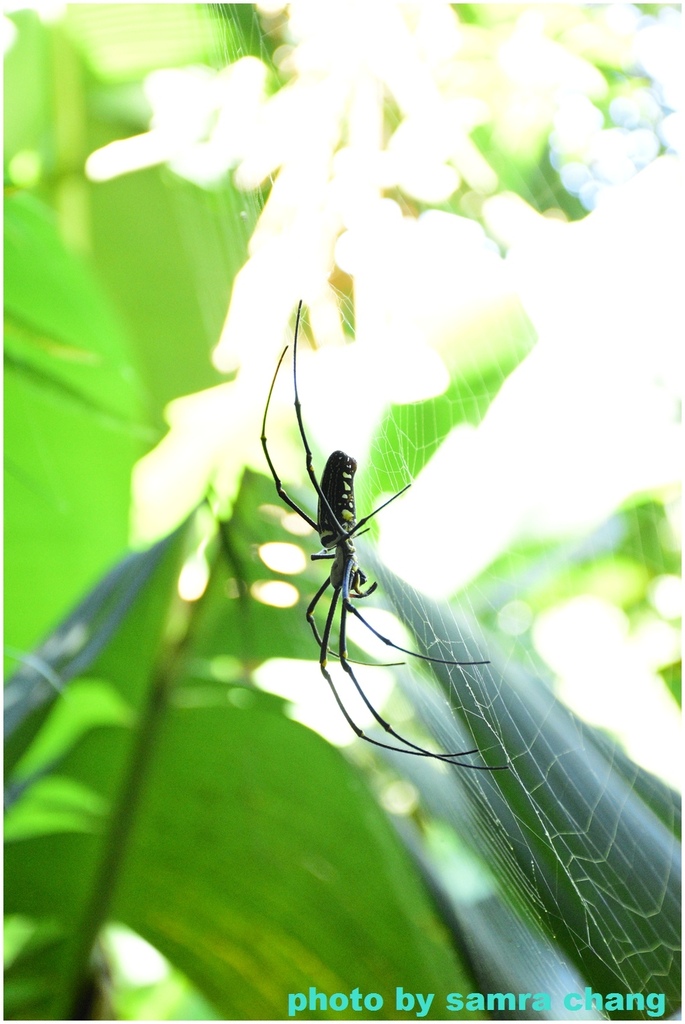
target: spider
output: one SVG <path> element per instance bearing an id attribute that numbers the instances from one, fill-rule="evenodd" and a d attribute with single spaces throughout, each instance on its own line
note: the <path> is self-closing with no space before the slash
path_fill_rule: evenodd
<path id="1" fill-rule="evenodd" d="M 279 497 L 318 533 L 322 548 L 320 552 L 311 555 L 311 560 L 332 560 L 331 571 L 307 607 L 306 616 L 319 649 L 319 666 L 340 710 L 357 737 L 375 746 L 410 755 L 434 759 L 458 766 L 481 770 L 500 770 L 489 766 L 466 763 L 454 759 L 477 753 L 477 748 L 452 754 L 441 754 L 430 751 L 403 737 L 374 708 L 357 680 L 347 653 L 347 616 L 352 614 L 386 645 L 402 653 L 425 661 L 458 666 L 488 664 L 487 660 L 460 662 L 432 657 L 403 648 L 376 630 L 353 604 L 353 599 L 366 599 L 377 589 L 377 581 L 366 587 L 368 579 L 358 562 L 354 541 L 369 521 L 409 488 L 408 484 L 368 515 L 356 520 L 354 481 L 357 465 L 355 459 L 339 450 L 329 455 L 319 484 L 314 470 L 312 453 L 304 426 L 297 379 L 297 347 L 302 305 L 299 301 L 293 343 L 293 373 L 295 413 L 305 456 L 307 473 L 318 498 L 317 520 L 313 518 L 287 494 L 269 453 L 266 432 L 267 417 L 275 384 L 288 347 L 284 348 L 277 364 L 268 394 L 262 423 L 261 444 Z M 327 656 L 334 653 L 372 715 L 387 734 L 405 746 L 400 747 L 370 737 L 354 722 L 343 703 L 328 669 Z M 330 586 L 333 591 L 322 634 L 317 627 L 313 613 Z M 330 649 L 335 613 L 341 603 L 337 653 Z"/>

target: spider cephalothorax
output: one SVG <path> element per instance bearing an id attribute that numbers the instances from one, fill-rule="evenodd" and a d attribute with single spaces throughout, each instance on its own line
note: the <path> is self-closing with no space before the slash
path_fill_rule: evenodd
<path id="1" fill-rule="evenodd" d="M 421 660 L 449 665 L 478 665 L 488 663 L 484 661 L 460 662 L 432 657 L 403 648 L 378 632 L 351 602 L 369 597 L 377 588 L 376 581 L 364 590 L 368 578 L 359 565 L 354 540 L 368 521 L 408 489 L 408 484 L 371 513 L 357 521 L 354 492 L 354 478 L 358 463 L 342 451 L 334 451 L 328 458 L 319 484 L 314 470 L 312 454 L 304 427 L 297 383 L 297 346 L 302 302 L 298 307 L 293 346 L 293 373 L 294 401 L 297 423 L 305 455 L 307 473 L 318 498 L 316 521 L 288 495 L 277 473 L 269 452 L 266 434 L 267 415 L 276 380 L 287 350 L 287 345 L 278 362 L 267 398 L 262 425 L 261 443 L 279 497 L 318 533 L 322 550 L 310 556 L 314 560 L 332 560 L 331 572 L 309 604 L 306 615 L 319 649 L 319 665 L 341 711 L 350 726 L 358 737 L 376 746 L 412 755 L 436 759 L 455 765 L 482 770 L 498 770 L 488 766 L 474 765 L 453 759 L 477 753 L 477 749 L 448 754 L 441 754 L 430 751 L 403 737 L 376 711 L 364 693 L 354 673 L 346 650 L 347 616 L 352 613 L 379 639 L 389 647 Z M 401 747 L 368 737 L 351 718 L 341 699 L 328 669 L 328 653 L 333 653 L 348 676 L 376 721 L 391 736 L 405 746 Z M 333 592 L 323 630 L 320 634 L 314 618 L 315 609 L 330 586 Z M 339 603 L 340 609 L 337 651 L 331 651 L 330 645 L 336 610 Z"/>

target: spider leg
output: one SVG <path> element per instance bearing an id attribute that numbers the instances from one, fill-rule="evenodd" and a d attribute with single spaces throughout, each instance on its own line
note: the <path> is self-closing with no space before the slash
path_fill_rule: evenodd
<path id="1" fill-rule="evenodd" d="M 313 615 L 315 609 L 319 601 L 330 585 L 330 575 L 315 595 L 308 606 L 306 612 L 306 618 L 312 630 L 318 647 L 322 649 L 323 641 L 318 632 L 316 624 Z"/>
<path id="2" fill-rule="evenodd" d="M 326 657 L 334 616 L 341 590 L 340 586 L 334 591 L 327 617 L 321 644 L 319 664 L 322 674 L 326 680 L 345 719 L 358 738 L 378 747 L 411 755 L 430 758 L 443 761 L 452 765 L 483 770 L 493 770 L 486 766 L 478 766 L 451 760 L 449 755 L 442 755 L 426 751 L 421 748 L 407 749 L 384 743 L 367 736 L 363 731 L 353 720 L 347 711 L 339 695 L 328 670 Z M 355 679 L 357 688 L 373 713 L 382 725 L 383 721 L 367 701 Z"/>
<path id="3" fill-rule="evenodd" d="M 397 498 L 407 491 L 411 487 L 411 483 L 409 483 L 385 502 L 368 515 L 363 517 L 351 530 L 344 532 L 337 538 L 336 543 L 354 536 L 358 537 L 364 533 L 368 532 L 368 528 L 363 530 L 359 529 Z M 326 504 L 330 511 L 330 505 L 326 499 Z M 335 519 L 336 524 L 339 525 Z M 313 558 L 317 556 L 310 556 Z"/>
<path id="4" fill-rule="evenodd" d="M 323 640 L 318 631 L 313 615 L 316 606 L 330 584 L 330 576 L 311 601 L 306 612 L 306 618 L 313 632 L 318 647 L 321 649 Z M 347 659 L 354 664 L 365 665 L 369 667 L 396 667 L 405 663 L 404 662 L 384 663 L 369 663 L 360 661 L 353 659 Z M 326 653 L 338 657 L 337 653 L 328 645 Z M 368 591 L 367 594 L 356 596 L 368 596 Z"/>
<path id="5" fill-rule="evenodd" d="M 306 470 L 319 499 L 325 504 L 334 522 L 339 529 L 341 539 L 347 535 L 343 527 L 338 521 L 328 499 L 322 490 L 313 467 L 313 456 L 306 433 L 303 421 L 297 382 L 297 350 L 302 307 L 302 299 L 298 304 L 293 343 L 293 370 L 294 392 L 295 398 L 294 403 L 299 432 L 305 452 Z"/>
<path id="6" fill-rule="evenodd" d="M 313 456 L 304 425 L 297 381 L 297 350 L 302 307 L 302 300 L 299 300 L 293 342 L 293 363 L 294 403 L 299 432 L 305 452 L 306 470 L 319 499 L 326 507 L 339 532 L 336 543 L 359 533 L 360 529 L 372 518 L 409 488 L 411 484 L 407 485 L 368 515 L 364 517 L 349 531 L 339 522 L 326 495 L 323 491 L 314 471 Z M 276 483 L 278 494 L 297 512 L 316 529 L 317 525 L 286 494 L 276 473 L 268 453 L 264 433 L 266 409 L 262 433 L 262 442 L 266 457 Z M 280 358 L 267 400 L 267 411 L 277 374 L 287 350 L 287 346 Z"/>
<path id="7" fill-rule="evenodd" d="M 411 487 L 411 483 L 408 484 L 369 514 L 360 519 L 351 531 L 347 534 L 348 538 L 354 535 L 359 535 L 359 529 L 397 498 L 407 491 Z"/>
<path id="8" fill-rule="evenodd" d="M 350 611 L 379 639 L 387 646 L 389 646 L 401 652 L 416 658 L 433 663 L 462 666 L 469 666 L 490 664 L 488 660 L 464 661 L 456 661 L 449 659 L 441 659 L 422 654 L 406 649 L 395 643 L 375 629 L 361 613 L 353 605 L 350 600 L 346 605 L 348 611 Z"/>
<path id="9" fill-rule="evenodd" d="M 312 452 L 309 444 L 304 425 L 297 381 L 297 357 L 299 329 L 302 307 L 302 300 L 299 301 L 297 312 L 293 343 L 293 377 L 295 398 L 294 403 L 299 432 L 305 452 L 305 458 L 307 473 L 319 499 L 325 506 L 338 532 L 336 544 L 351 536 L 358 531 L 359 527 L 380 510 L 379 508 L 365 518 L 350 531 L 346 530 L 337 517 L 328 498 L 324 492 L 314 470 Z"/>
<path id="10" fill-rule="evenodd" d="M 285 490 L 281 480 L 277 473 L 269 453 L 266 434 L 266 420 L 277 376 L 287 350 L 287 345 L 278 362 L 267 398 L 262 425 L 261 441 L 264 454 L 273 478 L 279 497 L 316 531 L 317 523 L 301 508 L 291 499 Z"/>
<path id="11" fill-rule="evenodd" d="M 478 747 L 470 750 L 441 755 L 431 752 L 407 739 L 400 734 L 377 712 L 368 699 L 351 668 L 347 655 L 346 646 L 346 627 L 347 603 L 344 592 L 349 591 L 349 581 L 355 566 L 351 562 L 345 574 L 342 587 L 343 599 L 340 622 L 340 643 L 339 658 L 342 668 L 349 676 L 365 704 L 378 723 L 392 736 L 421 755 L 449 761 L 448 763 L 455 763 L 451 758 L 464 756 L 478 752 Z"/>

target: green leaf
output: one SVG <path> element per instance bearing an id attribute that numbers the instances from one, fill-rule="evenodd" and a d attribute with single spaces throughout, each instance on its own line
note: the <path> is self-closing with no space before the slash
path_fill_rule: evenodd
<path id="1" fill-rule="evenodd" d="M 57 758 L 45 766 L 42 774 L 34 775 L 7 817 L 8 836 L 17 835 L 6 846 L 7 910 L 34 918 L 35 931 L 31 942 L 13 962 L 8 977 L 8 1015 L 60 1019 L 73 1015 L 89 971 L 89 958 L 109 906 L 109 881 L 114 873 L 142 779 L 140 773 L 146 757 L 146 739 L 154 723 L 159 702 L 159 668 L 165 649 L 163 638 L 175 619 L 169 612 L 175 598 L 179 567 L 186 531 L 180 530 L 163 546 L 152 576 L 120 619 L 114 638 L 106 633 L 104 642 L 91 638 L 91 651 L 98 652 L 88 667 L 90 677 L 102 680 L 118 698 L 110 727 L 95 726 L 83 733 L 83 700 L 69 702 L 69 686 L 43 727 L 50 732 L 49 742 L 43 739 L 45 755 Z M 123 704 L 129 713 L 123 717 L 119 711 Z M 79 737 L 69 748 L 69 737 Z M 41 713 L 49 706 L 43 699 Z"/>
<path id="2" fill-rule="evenodd" d="M 86 266 L 65 248 L 48 213 L 27 195 L 15 195 L 5 206 L 5 296 L 7 325 L 5 394 L 6 472 L 6 638 L 12 656 L 28 651 L 125 547 L 128 522 L 128 485 L 132 464 L 142 450 L 141 429 L 137 422 L 139 397 L 122 332 Z"/>
<path id="3" fill-rule="evenodd" d="M 679 998 L 678 949 L 680 930 L 680 814 L 678 796 L 633 763 L 599 731 L 580 721 L 555 696 L 547 684 L 499 652 L 494 636 L 486 636 L 484 645 L 491 662 L 483 669 L 434 664 L 429 666 L 454 706 L 452 715 L 429 690 L 408 679 L 408 694 L 443 751 L 479 747 L 472 763 L 503 764 L 502 753 L 491 750 L 496 736 L 510 764 L 510 771 L 491 773 L 462 771 L 440 776 L 418 760 L 387 754 L 395 769 L 417 786 L 427 807 L 436 818 L 449 823 L 497 878 L 499 897 L 535 929 L 545 931 L 595 991 L 664 992 L 669 1006 L 676 1007 Z M 431 637 L 439 636 L 455 651 L 471 631 L 449 606 L 417 598 L 406 585 L 376 565 L 386 597 L 424 649 Z"/>
<path id="4" fill-rule="evenodd" d="M 183 970 L 229 1019 L 279 1019 L 287 1015 L 287 993 L 308 992 L 311 985 L 324 992 L 381 992 L 387 1005 L 380 1017 L 391 1017 L 395 984 L 420 992 L 444 991 L 469 982 L 449 950 L 430 904 L 396 839 L 359 776 L 338 752 L 304 727 L 249 702 L 246 707 L 171 708 L 166 718 L 114 906 L 114 914 L 145 937 Z M 314 1012 L 307 1019 L 339 1015 Z"/>
<path id="5" fill-rule="evenodd" d="M 194 679 L 184 667 L 204 624 L 197 605 L 186 608 L 187 628 L 179 611 L 168 617 L 186 532 L 178 531 L 104 646 L 95 643 L 87 677 L 117 694 L 128 716 L 110 699 L 106 726 L 88 706 L 94 683 L 69 684 L 38 737 L 47 774 L 29 780 L 9 816 L 6 854 L 7 912 L 33 923 L 32 939 L 16 956 L 8 971 L 8 1012 L 15 1017 L 64 1018 L 74 1014 L 89 975 L 89 955 L 105 922 L 118 919 L 155 945 L 228 1017 L 280 1019 L 288 1014 L 288 994 L 318 988 L 322 993 L 379 991 L 385 1002 L 381 1018 L 393 1018 L 395 986 L 428 993 L 470 988 L 469 972 L 458 961 L 402 846 L 354 767 L 317 735 L 284 717 L 282 701 L 257 691 Z M 34 745 L 32 769 L 42 760 Z"/>
<path id="6" fill-rule="evenodd" d="M 8 680 L 4 692 L 5 770 L 10 771 L 26 750 L 53 704 L 69 681 L 92 665 L 119 629 L 164 556 L 178 540 L 178 531 L 144 552 L 134 553 L 113 569 L 64 621 L 51 636 L 25 660 L 21 668 Z M 81 700 L 76 713 L 82 714 Z"/>

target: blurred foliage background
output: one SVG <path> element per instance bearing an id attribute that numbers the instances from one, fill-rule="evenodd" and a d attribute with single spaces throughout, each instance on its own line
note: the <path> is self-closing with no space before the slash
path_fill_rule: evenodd
<path id="1" fill-rule="evenodd" d="M 677 4 L 290 4 L 15 4 L 5 16 L 5 498 L 6 694 L 5 1011 L 8 1018 L 282 1019 L 293 992 L 382 994 L 381 1018 L 395 1018 L 394 989 L 436 994 L 429 1017 L 445 1018 L 447 993 L 548 993 L 547 1004 L 472 1006 L 449 1016 L 560 1019 L 565 995 L 591 988 L 602 997 L 573 1017 L 632 1019 L 675 1014 L 680 996 L 679 702 L 679 298 L 682 114 L 675 103 L 682 38 Z M 363 567 L 380 585 L 364 614 L 397 643 L 459 659 L 490 658 L 483 668 L 413 665 L 358 667 L 365 690 L 397 729 L 441 750 L 479 748 L 473 764 L 510 767 L 490 774 L 375 750 L 353 738 L 323 681 L 304 611 L 326 571 L 308 560 L 318 541 L 278 500 L 259 443 L 266 394 L 299 298 L 306 304 L 299 367 L 304 415 L 319 471 L 334 447 L 359 458 L 357 508 L 367 511 L 412 481 L 359 542 Z M 286 359 L 269 411 L 269 448 L 290 493 L 313 514 Z M 387 648 L 351 627 L 355 657 L 387 663 Z M 359 724 L 374 734 L 367 710 L 342 688 Z M 303 1018 L 355 1017 L 320 1005 Z"/>

